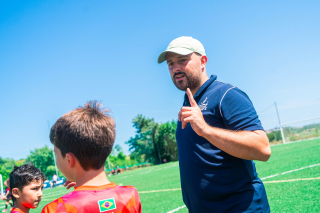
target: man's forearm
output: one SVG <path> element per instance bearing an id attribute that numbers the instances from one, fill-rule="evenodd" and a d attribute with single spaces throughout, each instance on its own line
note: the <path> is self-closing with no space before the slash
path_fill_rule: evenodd
<path id="1" fill-rule="evenodd" d="M 231 155 L 243 159 L 250 160 L 254 160 L 267 161 L 271 155 L 271 151 L 268 139 L 264 131 L 260 130 L 252 131 L 234 131 L 217 128 L 209 126 L 203 130 L 202 136 L 208 140 L 212 144 L 218 148 Z"/>

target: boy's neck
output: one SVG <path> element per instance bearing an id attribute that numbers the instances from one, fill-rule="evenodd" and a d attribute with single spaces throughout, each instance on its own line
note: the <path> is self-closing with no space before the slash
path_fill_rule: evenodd
<path id="1" fill-rule="evenodd" d="M 30 209 L 21 204 L 17 199 L 14 203 L 13 209 L 14 208 L 20 209 L 22 212 L 26 213 L 30 213 L 29 212 Z"/>
<path id="2" fill-rule="evenodd" d="M 111 183 L 110 182 L 107 178 L 104 169 L 104 167 L 100 168 L 102 169 L 96 170 L 82 171 L 77 174 L 75 179 L 76 184 L 75 187 L 84 186 L 99 186 L 107 184 Z"/>

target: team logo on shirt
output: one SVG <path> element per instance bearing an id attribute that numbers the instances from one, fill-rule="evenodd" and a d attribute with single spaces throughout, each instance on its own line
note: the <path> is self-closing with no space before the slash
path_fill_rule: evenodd
<path id="1" fill-rule="evenodd" d="M 200 110 L 203 111 L 201 110 L 206 110 L 207 109 L 208 101 L 206 96 L 206 99 L 200 104 L 199 105 Z"/>
<path id="2" fill-rule="evenodd" d="M 107 199 L 98 201 L 99 208 L 100 212 L 103 212 L 116 209 L 116 204 L 114 200 L 114 198 L 111 198 Z"/>

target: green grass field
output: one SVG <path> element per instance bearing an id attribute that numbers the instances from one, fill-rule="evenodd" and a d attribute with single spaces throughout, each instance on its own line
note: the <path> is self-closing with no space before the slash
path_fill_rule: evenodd
<path id="1" fill-rule="evenodd" d="M 272 146 L 272 155 L 268 162 L 256 162 L 257 172 L 265 184 L 268 198 L 272 212 L 320 212 L 320 139 L 301 142 Z M 132 185 L 136 187 L 139 192 L 144 213 L 163 212 L 168 212 L 184 206 L 181 193 L 180 186 L 179 167 L 178 162 L 174 162 L 158 166 L 155 166 L 129 171 L 117 176 L 111 176 L 109 179 L 119 185 Z M 68 192 L 64 187 L 59 187 L 54 189 L 48 189 L 44 190 L 43 200 L 38 208 L 30 211 L 33 213 L 40 212 L 46 204 Z M 173 212 L 181 213 L 188 212 L 185 207 Z M 5 209 L 3 200 L 0 204 L 0 210 Z"/>

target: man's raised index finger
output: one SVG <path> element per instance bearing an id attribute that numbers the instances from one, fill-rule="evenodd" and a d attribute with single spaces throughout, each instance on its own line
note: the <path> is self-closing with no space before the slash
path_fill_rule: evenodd
<path id="1" fill-rule="evenodd" d="M 191 107 L 196 106 L 197 106 L 197 104 L 193 97 L 193 96 L 190 89 L 188 87 L 186 91 L 186 92 L 188 96 Z"/>

